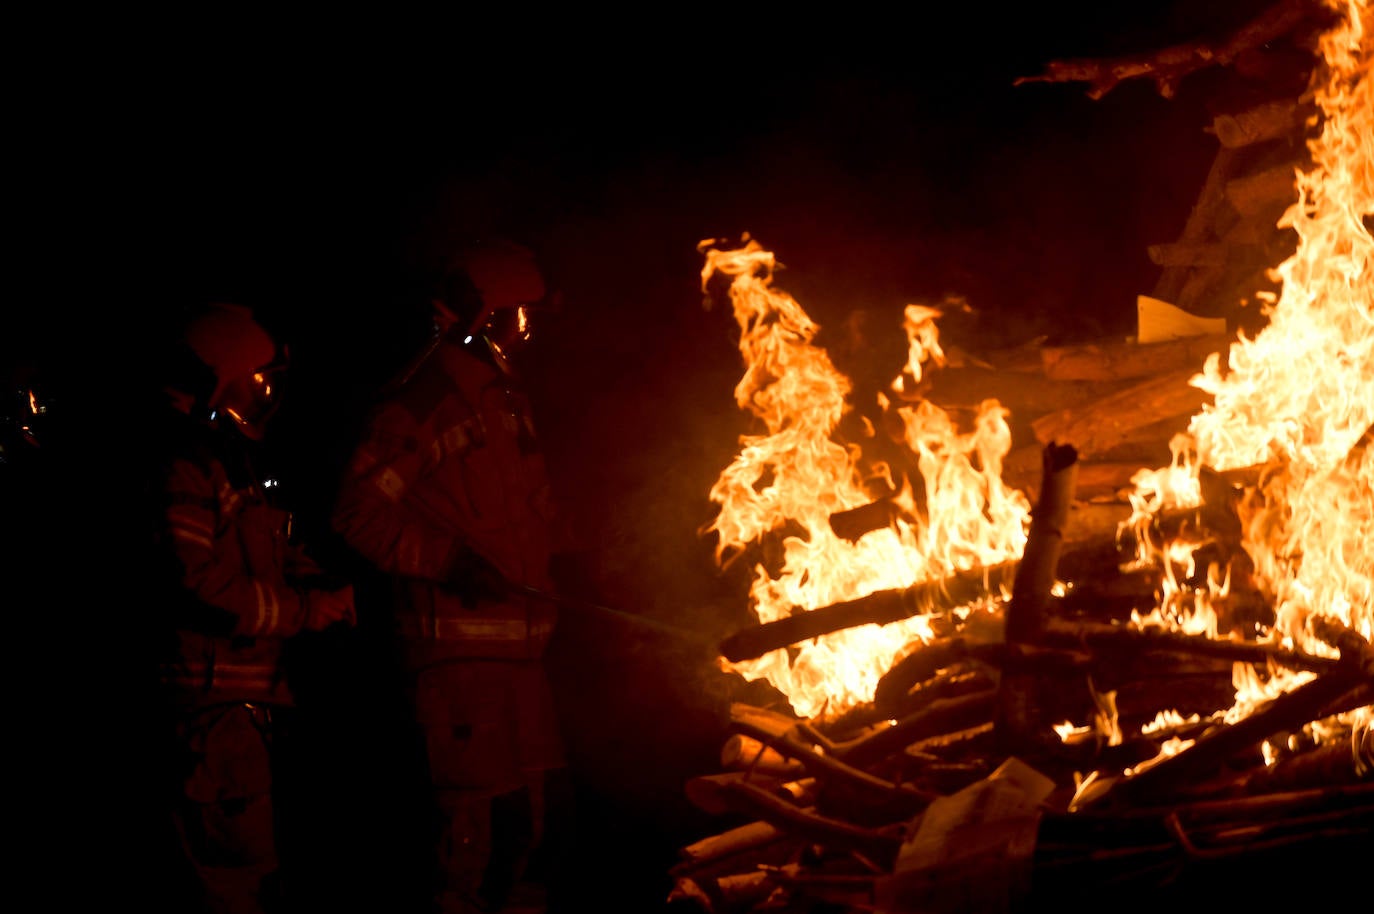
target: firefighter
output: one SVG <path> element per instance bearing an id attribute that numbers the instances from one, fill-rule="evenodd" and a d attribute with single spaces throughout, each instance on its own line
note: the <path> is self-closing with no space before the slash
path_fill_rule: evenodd
<path id="1" fill-rule="evenodd" d="M 281 743 L 288 733 L 295 704 L 282 662 L 293 635 L 354 624 L 353 587 L 327 574 L 291 535 L 289 514 L 275 503 L 272 481 L 261 476 L 262 441 L 281 400 L 287 369 L 286 351 L 241 304 L 214 304 L 190 319 L 167 364 L 162 452 L 153 486 L 161 500 L 155 534 L 171 584 L 165 600 L 173 645 L 163 680 L 176 713 L 177 740 L 182 753 L 175 817 L 183 848 L 197 875 L 205 909 L 216 912 L 279 911 L 293 892 L 281 856 Z"/>
<path id="2" fill-rule="evenodd" d="M 396 589 L 395 626 L 417 724 L 423 732 L 436 821 L 436 898 L 442 911 L 538 909 L 556 896 L 538 864 L 569 816 L 565 758 L 543 660 L 558 614 L 550 565 L 560 539 L 520 365 L 532 332 L 554 301 L 529 249 L 502 239 L 467 247 L 447 266 L 431 295 L 433 335 L 375 404 L 341 482 L 333 516 L 335 529 L 366 561 L 389 577 Z"/>

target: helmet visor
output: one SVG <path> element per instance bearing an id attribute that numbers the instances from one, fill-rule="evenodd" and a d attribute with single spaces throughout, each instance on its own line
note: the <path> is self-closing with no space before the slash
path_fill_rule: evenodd
<path id="1" fill-rule="evenodd" d="M 251 437 L 261 437 L 269 420 L 279 407 L 285 392 L 286 371 L 284 367 L 274 366 L 258 370 L 230 385 L 223 398 L 223 411 Z"/>

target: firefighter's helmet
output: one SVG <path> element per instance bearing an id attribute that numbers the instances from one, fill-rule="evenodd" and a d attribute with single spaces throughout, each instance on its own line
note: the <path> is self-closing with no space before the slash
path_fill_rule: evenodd
<path id="1" fill-rule="evenodd" d="M 551 293 L 534 255 L 528 248 L 507 239 L 494 239 L 462 247 L 447 265 L 441 290 L 434 303 L 438 319 L 466 340 L 482 339 L 503 369 L 512 370 L 511 360 L 529 343 L 533 331 L 542 314 L 556 308 L 560 300 L 557 293 Z"/>
<path id="2" fill-rule="evenodd" d="M 197 392 L 197 399 L 215 422 L 225 419 L 249 439 L 259 440 L 264 436 L 266 425 L 281 403 L 288 362 L 288 352 L 256 319 L 249 307 L 232 303 L 216 303 L 200 311 L 186 326 L 182 339 L 187 348 L 206 369 L 205 388 Z"/>

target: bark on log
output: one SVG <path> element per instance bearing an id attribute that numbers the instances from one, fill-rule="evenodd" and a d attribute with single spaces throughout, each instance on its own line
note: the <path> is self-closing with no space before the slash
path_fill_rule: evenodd
<path id="1" fill-rule="evenodd" d="M 1074 446 L 1080 458 L 1085 460 L 1107 451 L 1124 440 L 1132 431 L 1172 417 L 1193 416 L 1210 397 L 1188 383 L 1199 368 L 1190 368 L 1146 381 L 1089 404 L 1049 414 L 1033 421 L 1032 428 L 1037 440 L 1043 445 L 1057 442 Z"/>
<path id="2" fill-rule="evenodd" d="M 879 591 L 857 599 L 797 613 L 781 619 L 740 630 L 722 641 L 720 646 L 721 654 L 732 663 L 759 657 L 771 651 L 840 630 L 867 624 L 884 625 L 917 615 L 942 613 L 972 602 L 1012 581 L 1016 565 L 1015 561 L 971 569 L 937 580 L 921 582 L 906 588 Z"/>
<path id="3" fill-rule="evenodd" d="M 1225 352 L 1232 340 L 1229 334 L 1211 334 L 1156 343 L 1140 344 L 1132 342 L 1102 342 L 1078 346 L 1048 347 L 1042 350 L 1042 363 L 1046 376 L 1055 380 L 1097 380 L 1108 381 L 1156 376 L 1165 372 L 1174 372 L 1190 369 L 1200 371 L 1207 356 L 1214 352 Z"/>

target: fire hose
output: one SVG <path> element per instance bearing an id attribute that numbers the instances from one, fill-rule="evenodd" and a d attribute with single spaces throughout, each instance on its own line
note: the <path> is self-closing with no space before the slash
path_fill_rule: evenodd
<path id="1" fill-rule="evenodd" d="M 718 652 L 717 640 L 698 632 L 595 602 L 554 594 L 529 585 L 516 584 L 512 582 L 509 586 L 513 591 L 529 597 L 554 604 L 561 608 L 615 620 L 629 625 L 654 631 L 699 646 L 707 646 L 714 652 Z"/>

